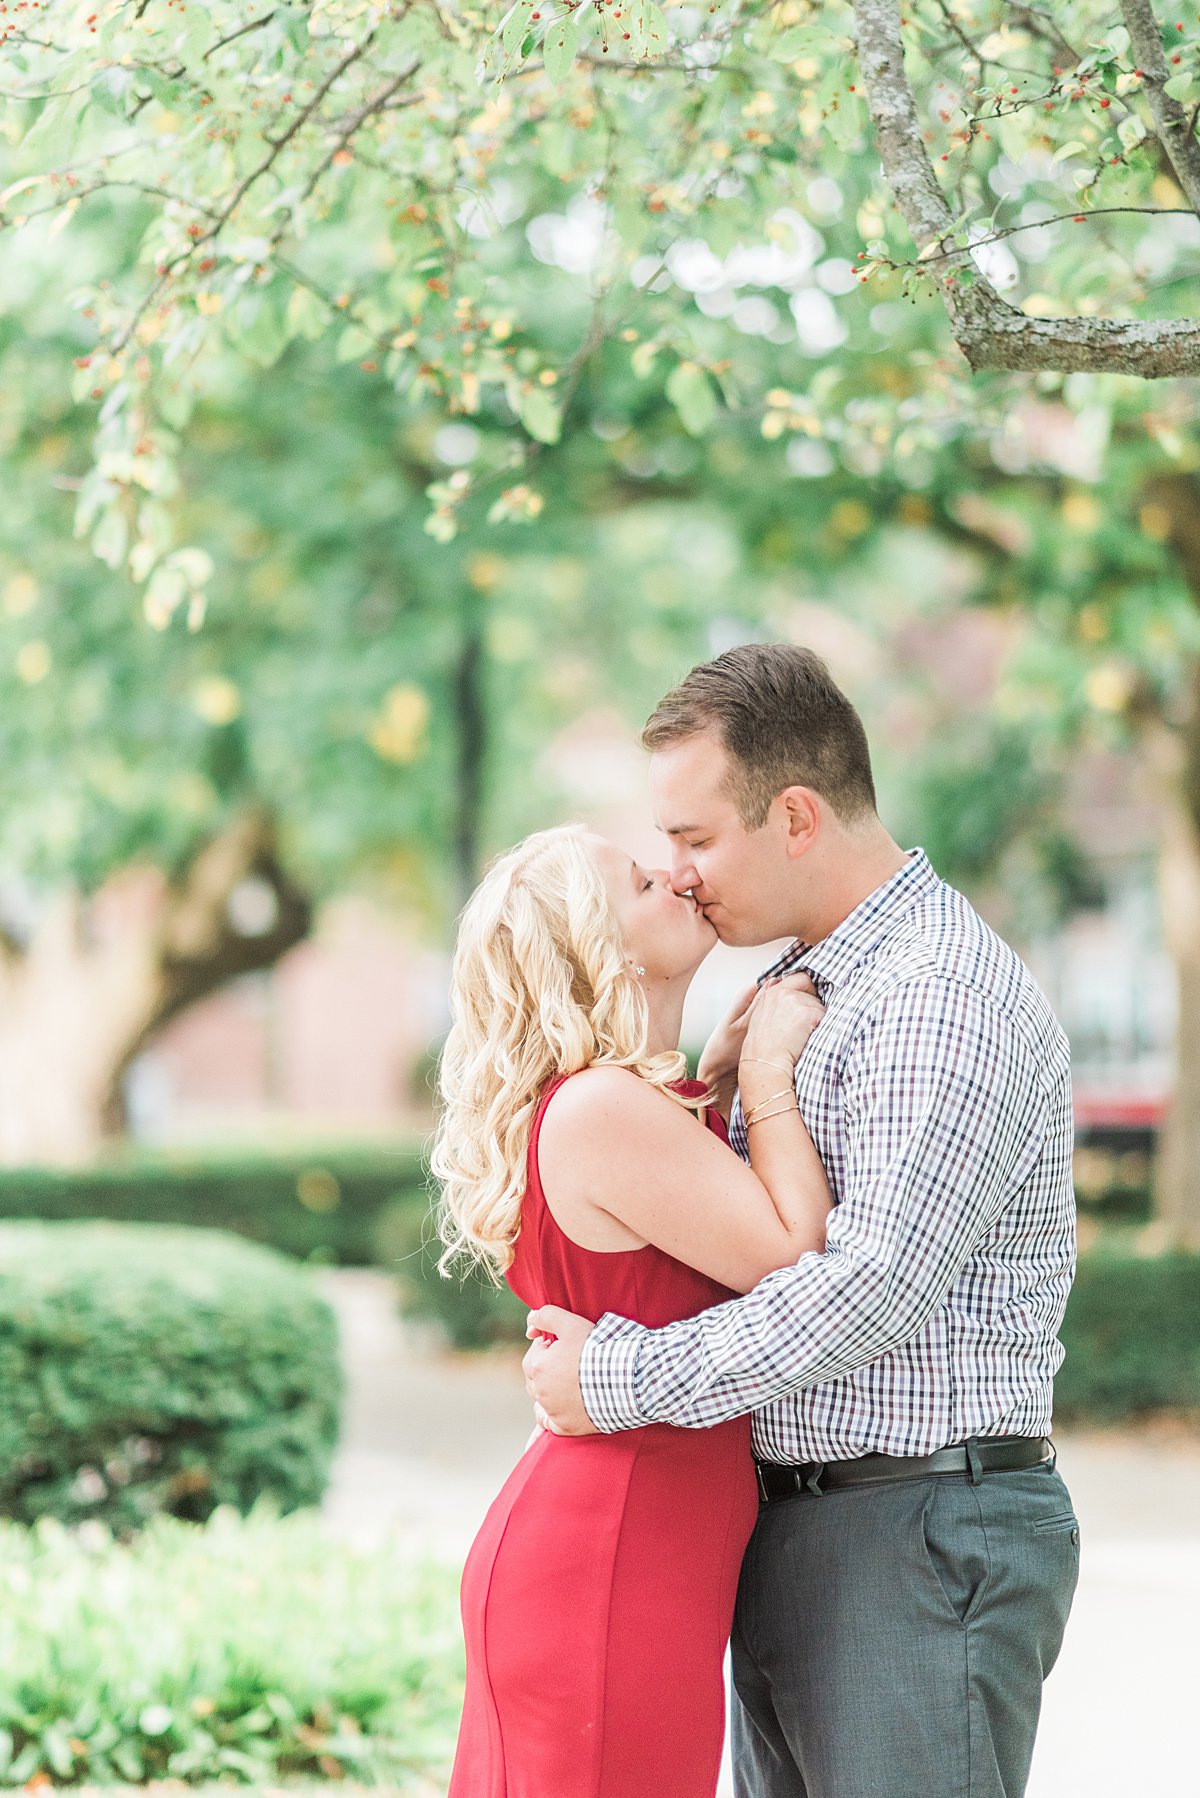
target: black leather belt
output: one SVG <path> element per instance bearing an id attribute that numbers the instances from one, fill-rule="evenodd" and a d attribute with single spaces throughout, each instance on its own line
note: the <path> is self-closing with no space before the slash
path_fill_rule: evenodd
<path id="1" fill-rule="evenodd" d="M 934 1477 L 967 1476 L 975 1483 L 985 1472 L 1018 1471 L 1054 1462 L 1055 1450 L 1049 1438 L 1004 1437 L 978 1438 L 922 1456 L 897 1456 L 875 1453 L 847 1460 L 790 1464 L 755 1462 L 760 1501 L 764 1504 L 805 1494 L 820 1494 L 845 1487 Z"/>

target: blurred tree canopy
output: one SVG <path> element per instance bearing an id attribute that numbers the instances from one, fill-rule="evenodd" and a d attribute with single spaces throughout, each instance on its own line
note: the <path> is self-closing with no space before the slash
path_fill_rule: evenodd
<path id="1" fill-rule="evenodd" d="M 582 371 L 602 341 L 621 341 L 639 377 L 662 382 L 686 429 L 701 436 L 723 415 L 749 412 L 850 456 L 884 438 L 901 458 L 1011 399 L 1010 384 L 972 385 L 954 338 L 975 366 L 1174 375 L 1200 370 L 1200 322 L 1188 314 L 1200 268 L 1197 19 L 1155 21 L 1148 0 L 1070 0 L 1049 13 L 1007 0 L 918 0 L 901 19 L 899 0 L 654 5 L 654 0 L 518 0 L 503 16 L 464 0 L 287 0 L 280 6 L 98 0 L 94 12 L 51 0 L 0 15 L 8 75 L 0 222 L 59 270 L 88 218 L 130 220 L 132 253 L 102 254 L 74 288 L 79 324 L 77 397 L 97 408 L 96 460 L 80 496 L 80 519 L 111 566 L 127 561 L 155 619 L 202 606 L 207 562 L 173 540 L 169 517 L 180 434 L 228 350 L 270 366 L 296 337 L 323 341 L 338 363 L 371 373 L 410 403 L 424 395 L 487 427 L 478 457 L 433 487 L 432 532 L 448 538 L 462 506 L 478 492 L 496 517 L 534 517 L 544 498 L 523 476 L 532 455 L 561 438 Z M 773 382 L 737 351 L 747 333 L 775 344 Z M 833 346 L 843 350 L 833 379 L 818 380 Z"/>
<path id="2" fill-rule="evenodd" d="M 1169 805 L 1169 915 L 1184 1004 L 1180 1113 L 1200 1118 L 1200 805 L 1200 497 L 1190 372 L 1197 364 L 1197 19 L 1154 19 L 1145 0 L 1072 0 L 1049 11 L 995 0 L 894 3 L 516 6 L 316 0 L 268 6 L 112 0 L 93 11 L 52 1 L 2 12 L 0 422 L 5 856 L 37 885 L 72 877 L 87 891 L 140 860 L 164 871 L 163 890 L 138 903 L 143 993 L 88 1076 L 91 1108 L 118 1110 L 113 1073 L 171 1009 L 242 967 L 266 964 L 307 928 L 312 898 L 348 869 L 398 885 L 444 918 L 487 846 L 538 822 L 539 752 L 556 725 L 606 695 L 633 718 L 688 661 L 746 629 L 803 635 L 812 601 L 863 622 L 883 648 L 863 706 L 901 750 L 894 792 L 951 875 L 971 879 L 1031 845 L 1052 889 L 1087 883 L 1060 804 L 1068 758 L 1086 741 L 1152 745 Z M 976 602 L 998 625 L 995 675 L 968 726 L 928 651 L 945 611 Z M 103 1016 L 114 981 L 101 929 L 59 922 Z M 14 995 L 29 981 L 35 932 L 14 915 L 0 963 Z M 154 632 L 133 616 L 132 581 Z"/>

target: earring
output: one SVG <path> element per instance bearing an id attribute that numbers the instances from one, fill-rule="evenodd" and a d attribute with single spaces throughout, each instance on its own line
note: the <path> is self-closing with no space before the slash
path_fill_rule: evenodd
<path id="1" fill-rule="evenodd" d="M 641 978 L 645 976 L 647 970 L 644 966 L 637 964 L 631 964 L 634 973 L 636 977 Z"/>

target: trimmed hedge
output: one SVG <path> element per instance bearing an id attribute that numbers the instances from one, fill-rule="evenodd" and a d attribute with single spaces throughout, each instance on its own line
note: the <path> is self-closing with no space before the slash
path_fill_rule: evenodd
<path id="1" fill-rule="evenodd" d="M 1066 1357 L 1055 1383 L 1055 1415 L 1063 1421 L 1117 1422 L 1164 1409 L 1200 1413 L 1200 1255 L 1177 1252 L 1142 1257 L 1102 1246 L 1081 1257 L 1062 1332 Z"/>
<path id="2" fill-rule="evenodd" d="M 384 1266 L 396 1275 L 401 1309 L 405 1316 L 437 1324 L 455 1349 L 471 1350 L 524 1341 L 528 1309 L 505 1284 L 497 1287 L 481 1272 L 455 1273 L 447 1279 L 436 1270 L 441 1249 L 429 1211 L 394 1211 L 380 1235 Z"/>
<path id="3" fill-rule="evenodd" d="M 1081 1257 L 1061 1332 L 1066 1358 L 1055 1382 L 1055 1417 L 1063 1422 L 1119 1422 L 1159 1410 L 1200 1413 L 1200 1255 L 1179 1253 L 1146 1257 L 1103 1246 Z M 506 1288 L 496 1290 L 480 1276 L 445 1281 L 437 1274 L 435 1248 L 422 1246 L 419 1230 L 410 1224 L 411 1245 L 400 1271 L 402 1308 L 406 1314 L 438 1322 L 455 1348 L 474 1349 L 501 1343 L 524 1343 L 526 1309 Z"/>
<path id="4" fill-rule="evenodd" d="M 158 1516 L 129 1546 L 115 1543 L 101 1525 L 70 1533 L 48 1518 L 31 1530 L 0 1524 L 0 1786 L 158 1780 L 243 1782 L 261 1790 L 285 1777 L 352 1778 L 405 1791 L 413 1778 L 445 1786 L 462 1695 L 462 1649 L 455 1570 L 415 1565 L 393 1545 L 363 1550 L 331 1540 L 312 1511 L 281 1518 L 265 1504 L 244 1519 L 223 1509 L 201 1528 Z"/>
<path id="5" fill-rule="evenodd" d="M 337 1435 L 341 1382 L 335 1317 L 307 1272 L 276 1253 L 215 1232 L 139 1225 L 11 1223 L 0 1228 L 0 1513 L 25 1524 L 47 1515 L 69 1522 L 97 1518 L 122 1533 L 139 1527 L 158 1511 L 198 1521 L 223 1502 L 245 1511 L 264 1493 L 286 1510 L 318 1501 L 325 1487 Z"/>
<path id="6" fill-rule="evenodd" d="M 318 1259 L 344 1265 L 372 1265 L 378 1262 L 377 1240 L 381 1224 L 392 1209 L 425 1211 L 429 1202 L 424 1165 L 417 1147 L 404 1149 L 217 1156 L 210 1153 L 141 1156 L 80 1171 L 36 1168 L 0 1171 L 0 1218 L 37 1218 L 59 1221 L 105 1218 L 123 1222 L 194 1225 L 231 1231 L 303 1259 Z"/>

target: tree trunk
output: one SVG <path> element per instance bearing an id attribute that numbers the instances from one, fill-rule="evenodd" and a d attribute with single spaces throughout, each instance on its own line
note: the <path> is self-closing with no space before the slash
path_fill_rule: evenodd
<path id="1" fill-rule="evenodd" d="M 1178 1016 L 1173 1097 L 1160 1144 L 1156 1181 L 1156 1210 L 1174 1240 L 1200 1249 L 1200 834 L 1187 778 L 1180 782 L 1182 803 L 1177 801 L 1170 818 L 1161 861 L 1161 890 L 1165 938 L 1176 969 Z M 1194 679 L 1196 716 L 1188 736 L 1200 741 L 1200 669 Z"/>
<path id="2" fill-rule="evenodd" d="M 269 966 L 309 932 L 311 902 L 283 873 L 276 858 L 273 825 L 264 812 L 247 812 L 201 849 L 173 880 L 151 868 L 129 869 L 86 901 L 77 891 L 61 892 L 46 906 L 27 942 L 0 937 L 0 1164 L 83 1163 L 124 1126 L 123 1078 L 132 1060 L 174 1015 L 237 975 Z"/>
<path id="3" fill-rule="evenodd" d="M 1160 1146 L 1156 1182 L 1156 1209 L 1174 1237 L 1181 1242 L 1200 1248 L 1200 663 L 1193 666 L 1186 710 L 1180 722 L 1176 751 L 1174 790 L 1161 863 L 1161 883 L 1165 937 L 1177 972 L 1178 1018 L 1173 1099 Z M 1157 478 L 1146 491 L 1150 502 L 1162 508 L 1169 520 L 1171 544 L 1196 604 L 1200 607 L 1200 479 L 1189 473 L 1170 473 Z"/>

